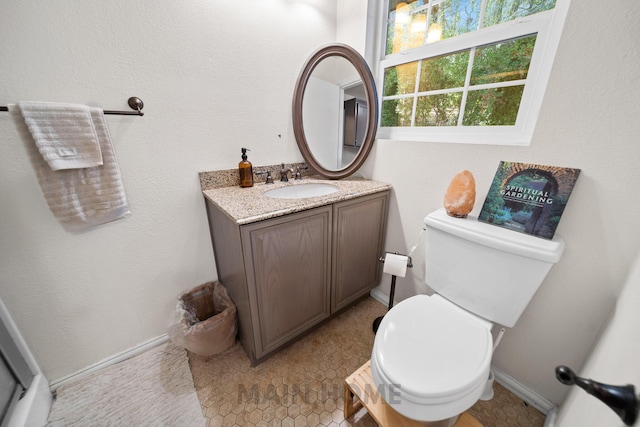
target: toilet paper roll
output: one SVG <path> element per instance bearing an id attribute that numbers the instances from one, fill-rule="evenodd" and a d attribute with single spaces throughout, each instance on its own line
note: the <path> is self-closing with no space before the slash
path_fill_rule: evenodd
<path id="1" fill-rule="evenodd" d="M 408 256 L 402 255 L 387 253 L 385 259 L 384 263 L 383 272 L 394 276 L 405 278 L 406 272 L 408 261 Z"/>

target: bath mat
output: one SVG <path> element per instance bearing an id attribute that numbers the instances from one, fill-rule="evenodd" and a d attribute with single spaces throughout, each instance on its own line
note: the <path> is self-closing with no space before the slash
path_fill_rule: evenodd
<path id="1" fill-rule="evenodd" d="M 48 425 L 53 427 L 82 426 L 202 426 L 206 425 L 194 386 L 186 351 L 170 342 L 137 356 L 102 370 L 88 377 L 59 388 L 49 416 Z"/>

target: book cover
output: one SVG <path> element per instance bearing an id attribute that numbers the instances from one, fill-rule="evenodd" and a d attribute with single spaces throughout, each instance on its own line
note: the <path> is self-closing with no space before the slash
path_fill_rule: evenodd
<path id="1" fill-rule="evenodd" d="M 575 183 L 580 173 L 580 169 L 501 161 L 499 165 L 477 220 L 519 232 L 547 239 L 552 239 Z"/>

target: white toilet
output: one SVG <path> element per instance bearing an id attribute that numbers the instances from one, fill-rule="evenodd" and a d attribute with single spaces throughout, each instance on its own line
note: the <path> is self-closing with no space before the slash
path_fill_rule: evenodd
<path id="1" fill-rule="evenodd" d="M 564 248 L 564 241 L 557 234 L 552 241 L 531 236 L 480 222 L 472 217 L 461 219 L 448 216 L 444 210 L 438 210 L 425 217 L 426 233 L 426 284 L 436 292 L 433 296 L 417 295 L 398 303 L 384 317 L 376 334 L 371 360 L 372 376 L 383 399 L 402 415 L 435 426 L 451 426 L 460 414 L 472 406 L 484 393 L 490 374 L 490 367 L 494 346 L 492 328 L 494 323 L 506 327 L 513 327 L 552 266 L 559 260 Z"/>

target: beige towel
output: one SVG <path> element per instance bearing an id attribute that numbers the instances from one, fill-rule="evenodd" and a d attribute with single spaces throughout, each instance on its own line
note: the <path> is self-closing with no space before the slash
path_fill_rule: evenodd
<path id="1" fill-rule="evenodd" d="M 122 218 L 130 212 L 120 172 L 102 110 L 98 108 L 91 108 L 90 112 L 99 142 L 103 161 L 103 166 L 76 169 L 52 170 L 38 150 L 32 137 L 16 105 L 10 105 L 9 109 L 18 130 L 24 141 L 41 188 L 50 209 L 66 231 L 72 232 L 85 230 L 95 226 Z"/>
<path id="2" fill-rule="evenodd" d="M 89 107 L 84 105 L 59 103 L 35 102 L 18 102 L 18 107 L 27 125 L 42 156 L 53 170 L 85 168 L 103 165 L 100 144 Z"/>

